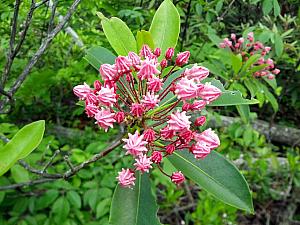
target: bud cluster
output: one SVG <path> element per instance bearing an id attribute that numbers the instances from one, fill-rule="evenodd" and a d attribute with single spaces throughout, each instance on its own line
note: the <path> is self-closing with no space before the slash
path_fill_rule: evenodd
<path id="1" fill-rule="evenodd" d="M 269 79 L 274 79 L 275 75 L 279 74 L 281 72 L 280 71 L 277 67 L 276 69 L 273 60 L 270 58 L 266 58 L 266 55 L 270 52 L 271 48 L 272 47 L 265 46 L 260 42 L 259 41 L 255 41 L 253 32 L 249 32 L 247 36 L 247 40 L 245 41 L 243 37 L 241 37 L 237 39 L 236 34 L 232 33 L 230 38 L 225 38 L 219 45 L 220 48 L 228 48 L 235 54 L 241 54 L 243 62 L 246 62 L 249 58 L 251 56 L 255 54 L 260 54 L 261 56 L 259 59 L 253 66 L 263 65 L 267 65 L 265 67 L 258 71 L 253 74 L 254 77 L 261 77 L 265 76 Z"/>
<path id="2" fill-rule="evenodd" d="M 99 70 L 103 83 L 96 80 L 93 88 L 85 84 L 74 87 L 74 94 L 85 101 L 85 110 L 88 117 L 93 117 L 98 125 L 106 131 L 116 123 L 126 125 L 129 132 L 127 138 L 122 139 L 126 145 L 122 146 L 126 151 L 125 155 L 130 155 L 134 158 L 133 169 L 122 169 L 117 178 L 120 184 L 125 187 L 133 187 L 135 180 L 135 170 L 145 174 L 156 165 L 163 174 L 169 177 L 173 183 L 180 184 L 185 180 L 184 175 L 179 171 L 175 172 L 170 175 L 166 174 L 161 167 L 163 158 L 172 155 L 175 151 L 188 150 L 197 159 L 203 159 L 214 149 L 220 145 L 220 139 L 210 128 L 200 133 L 197 127 L 202 126 L 207 119 L 203 115 L 191 122 L 191 112 L 196 111 L 201 111 L 205 106 L 218 98 L 222 94 L 219 89 L 209 83 L 203 83 L 203 79 L 208 78 L 209 70 L 204 67 L 196 65 L 185 69 L 180 76 L 173 78 L 173 72 L 188 63 L 190 51 L 178 53 L 173 62 L 174 49 L 169 47 L 160 63 L 158 60 L 162 50 L 158 48 L 153 51 L 145 44 L 139 54 L 131 52 L 126 56 L 118 56 L 115 60 L 115 64 L 102 64 Z"/>

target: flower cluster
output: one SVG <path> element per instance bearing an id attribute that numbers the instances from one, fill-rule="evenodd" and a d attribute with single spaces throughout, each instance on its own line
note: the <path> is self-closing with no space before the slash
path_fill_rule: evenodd
<path id="1" fill-rule="evenodd" d="M 228 48 L 235 54 L 241 54 L 244 62 L 248 60 L 250 56 L 256 54 L 260 54 L 261 56 L 259 60 L 253 66 L 261 65 L 265 65 L 265 67 L 258 71 L 253 74 L 253 76 L 257 77 L 261 77 L 265 76 L 269 79 L 274 79 L 275 75 L 279 74 L 281 72 L 280 71 L 277 67 L 276 69 L 273 60 L 270 58 L 266 58 L 266 55 L 270 52 L 271 48 L 272 47 L 265 46 L 260 42 L 259 41 L 255 41 L 253 32 L 249 32 L 247 36 L 247 40 L 245 41 L 243 37 L 238 38 L 237 39 L 236 34 L 232 33 L 230 38 L 225 38 L 219 45 L 220 48 Z"/>
<path id="2" fill-rule="evenodd" d="M 115 64 L 102 64 L 99 70 L 103 83 L 96 80 L 93 88 L 85 84 L 74 87 L 74 94 L 85 101 L 85 110 L 88 117 L 93 117 L 98 125 L 106 131 L 116 123 L 119 124 L 123 123 L 131 132 L 123 139 L 124 143 L 125 154 L 133 157 L 134 162 L 131 169 L 122 169 L 117 178 L 120 184 L 125 187 L 133 187 L 135 180 L 135 170 L 145 174 L 156 165 L 162 173 L 169 177 L 173 183 L 180 184 L 185 180 L 184 175 L 179 171 L 169 175 L 164 172 L 160 165 L 164 157 L 172 155 L 174 151 L 187 150 L 197 159 L 203 159 L 214 149 L 221 145 L 218 136 L 209 128 L 200 133 L 198 127 L 203 125 L 207 119 L 202 115 L 191 122 L 191 115 L 193 111 L 201 111 L 208 104 L 215 100 L 221 95 L 221 91 L 216 87 L 202 81 L 209 76 L 209 69 L 196 65 L 185 69 L 177 77 L 173 72 L 188 63 L 190 53 L 187 51 L 179 53 L 174 58 L 174 49 L 169 47 L 160 61 L 161 49 L 157 48 L 153 51 L 145 44 L 139 54 L 131 52 L 126 56 L 118 56 L 115 60 Z"/>

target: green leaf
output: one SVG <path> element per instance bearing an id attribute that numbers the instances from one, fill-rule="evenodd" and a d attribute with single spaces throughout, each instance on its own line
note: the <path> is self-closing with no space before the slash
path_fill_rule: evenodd
<path id="1" fill-rule="evenodd" d="M 45 127 L 45 120 L 40 120 L 25 126 L 20 130 L 16 134 L 7 144 L 0 149 L 0 177 L 6 172 L 20 159 L 24 158 L 28 155 L 38 146 L 42 139 L 44 133 Z"/>
<path id="2" fill-rule="evenodd" d="M 175 152 L 170 156 L 168 158 L 175 167 L 205 190 L 223 202 L 235 207 L 241 209 L 245 210 L 249 212 L 253 212 L 253 207 L 252 200 L 249 188 L 247 183 L 244 177 L 240 173 L 236 167 L 221 155 L 213 150 L 204 160 L 198 160 L 194 158 L 194 156 L 186 151 L 181 151 L 179 152 Z"/>
<path id="3" fill-rule="evenodd" d="M 137 173 L 136 176 L 135 186 L 132 189 L 128 188 L 124 188 L 119 185 L 117 186 L 113 196 L 110 214 L 109 225 L 142 225 L 156 225 L 160 224 L 157 215 L 157 211 L 158 209 L 154 198 L 151 192 L 150 180 L 148 174 L 143 174 Z"/>
<path id="4" fill-rule="evenodd" d="M 152 35 L 154 41 L 155 47 L 157 47 L 161 48 L 162 52 L 161 56 L 162 58 L 164 54 L 167 49 L 167 48 L 171 47 L 175 48 L 179 36 L 180 28 L 180 17 L 178 12 L 176 8 L 170 0 L 164 0 L 156 12 L 153 18 L 150 28 L 150 32 Z"/>
<path id="5" fill-rule="evenodd" d="M 264 92 L 266 99 L 269 101 L 273 108 L 275 112 L 277 112 L 279 107 L 278 104 L 277 100 L 276 99 L 273 94 L 269 91 L 267 87 L 263 85 L 261 85 L 262 88 Z"/>
<path id="6" fill-rule="evenodd" d="M 53 205 L 52 210 L 52 211 L 55 215 L 55 219 L 61 223 L 64 222 L 67 217 L 68 217 L 70 209 L 70 205 L 68 201 L 65 197 L 61 197 L 57 199 Z"/>
<path id="7" fill-rule="evenodd" d="M 104 17 L 101 21 L 104 33 L 110 44 L 117 54 L 120 55 L 126 56 L 130 51 L 137 52 L 137 46 L 136 41 L 131 31 L 125 23 L 121 20 L 119 18 L 113 17 L 109 19 Z"/>
<path id="8" fill-rule="evenodd" d="M 270 88 L 271 86 L 273 90 L 276 90 L 277 86 L 277 83 L 275 78 L 273 79 L 268 79 L 268 77 L 264 76 L 262 77 L 265 81 L 266 82 L 270 85 Z"/>
<path id="9" fill-rule="evenodd" d="M 112 199 L 109 198 L 105 199 L 99 202 L 96 208 L 96 217 L 97 219 L 101 217 L 107 213 L 109 212 L 109 207 L 111 200 Z"/>
<path id="10" fill-rule="evenodd" d="M 268 15 L 272 9 L 273 7 L 273 1 L 271 0 L 264 0 L 262 6 L 263 11 L 264 15 Z"/>
<path id="11" fill-rule="evenodd" d="M 251 97 L 255 97 L 258 89 L 257 88 L 257 87 L 253 81 L 253 78 L 248 78 L 250 79 L 245 79 L 244 82 L 245 85 L 250 92 L 251 96 Z"/>
<path id="12" fill-rule="evenodd" d="M 19 165 L 15 165 L 10 169 L 11 171 L 11 175 L 15 182 L 17 183 L 26 182 L 30 180 L 29 178 L 29 174 L 27 170 L 21 166 Z"/>
<path id="13" fill-rule="evenodd" d="M 81 208 L 81 199 L 78 193 L 74 191 L 68 191 L 67 194 L 67 196 L 66 196 L 69 201 L 71 204 L 72 205 L 76 208 Z"/>
<path id="14" fill-rule="evenodd" d="M 249 122 L 250 114 L 250 109 L 249 105 L 237 105 L 236 107 L 242 120 L 243 120 L 243 122 L 247 123 Z"/>
<path id="15" fill-rule="evenodd" d="M 246 72 L 250 66 L 252 66 L 255 62 L 256 64 L 257 60 L 261 57 L 261 55 L 255 54 L 256 55 L 252 55 L 246 62 L 243 66 L 240 73 L 242 74 Z"/>
<path id="16" fill-rule="evenodd" d="M 92 47 L 86 51 L 86 54 L 84 58 L 97 70 L 99 70 L 99 69 L 102 64 L 114 64 L 116 56 L 113 53 L 107 49 L 102 47 Z"/>
<path id="17" fill-rule="evenodd" d="M 221 106 L 240 105 L 244 105 L 255 104 L 260 103 L 255 99 L 251 99 L 251 100 L 243 98 L 241 93 L 238 91 L 224 91 L 220 97 L 208 105 L 209 106 Z"/>
<path id="18" fill-rule="evenodd" d="M 276 33 L 274 38 L 275 46 L 275 51 L 277 56 L 281 56 L 281 55 L 283 51 L 284 46 L 283 41 L 281 37 L 278 33 Z"/>
<path id="19" fill-rule="evenodd" d="M 235 54 L 231 54 L 231 59 L 232 67 L 234 71 L 235 76 L 237 73 L 238 75 L 238 73 L 242 66 L 242 58 L 240 54 L 236 55 Z"/>
<path id="20" fill-rule="evenodd" d="M 54 189 L 49 189 L 51 190 L 47 190 L 46 193 L 45 193 L 35 201 L 35 206 L 36 210 L 40 210 L 46 208 L 52 204 L 57 198 L 59 195 L 59 191 Z"/>
<path id="21" fill-rule="evenodd" d="M 152 49 L 156 48 L 154 47 L 154 43 L 151 33 L 149 31 L 141 30 L 142 31 L 138 31 L 137 34 L 136 38 L 137 40 L 137 48 L 139 52 L 140 50 L 145 43 L 147 45 Z"/>
<path id="22" fill-rule="evenodd" d="M 280 6 L 278 2 L 278 0 L 273 0 L 274 15 L 276 17 L 280 15 Z"/>

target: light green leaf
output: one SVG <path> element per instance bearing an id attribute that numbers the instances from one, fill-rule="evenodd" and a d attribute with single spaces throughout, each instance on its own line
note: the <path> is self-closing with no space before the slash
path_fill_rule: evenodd
<path id="1" fill-rule="evenodd" d="M 162 52 L 161 56 L 162 58 L 164 54 L 167 49 L 167 48 L 171 47 L 175 48 L 179 36 L 180 28 L 180 17 L 178 12 L 176 8 L 170 0 L 164 0 L 156 12 L 154 16 L 149 30 L 152 35 L 154 41 L 155 47 L 161 48 Z"/>
<path id="2" fill-rule="evenodd" d="M 29 178 L 29 174 L 27 170 L 21 166 L 19 165 L 15 165 L 10 169 L 11 171 L 11 175 L 15 182 L 17 183 L 26 182 L 30 180 Z"/>
<path id="3" fill-rule="evenodd" d="M 84 58 L 97 70 L 99 70 L 99 69 L 102 64 L 114 64 L 116 56 L 113 53 L 107 49 L 102 47 L 92 47 L 86 51 L 86 54 Z"/>
<path id="4" fill-rule="evenodd" d="M 160 223 L 157 216 L 157 211 L 158 209 L 154 198 L 151 192 L 150 180 L 148 174 L 143 174 L 137 173 L 136 176 L 135 186 L 132 189 L 128 188 L 124 188 L 119 185 L 116 188 L 112 201 L 109 224 L 112 225 L 142 225 L 159 225 Z"/>
<path id="5" fill-rule="evenodd" d="M 153 39 L 151 33 L 149 31 L 141 30 L 142 31 L 138 31 L 137 34 L 136 38 L 137 40 L 137 50 L 140 51 L 140 50 L 144 44 L 148 45 L 151 49 L 154 49 L 155 47 Z"/>
<path id="6" fill-rule="evenodd" d="M 284 46 L 283 41 L 281 37 L 278 33 L 276 33 L 274 38 L 275 46 L 275 51 L 277 56 L 281 56 L 281 55 L 283 51 Z"/>
<path id="7" fill-rule="evenodd" d="M 111 200 L 112 199 L 109 198 L 105 199 L 99 202 L 96 208 L 96 217 L 97 219 L 101 217 L 107 213 L 109 212 L 109 207 Z"/>
<path id="8" fill-rule="evenodd" d="M 102 18 L 101 22 L 105 35 L 113 49 L 115 50 L 118 55 L 121 55 L 126 56 L 130 51 L 137 52 L 137 46 L 136 41 L 131 31 L 125 23 L 121 20 L 119 18 L 113 17 L 109 19 L 104 17 L 105 18 Z"/>
<path id="9" fill-rule="evenodd" d="M 273 7 L 273 1 L 271 0 L 264 0 L 262 4 L 262 7 L 264 15 L 268 15 L 271 11 Z"/>
<path id="10" fill-rule="evenodd" d="M 186 151 L 181 151 L 179 152 L 175 152 L 170 156 L 168 158 L 175 167 L 205 190 L 210 193 L 218 199 L 232 206 L 245 210 L 249 212 L 253 212 L 253 208 L 252 199 L 248 185 L 244 177 L 240 173 L 236 167 L 221 155 L 213 150 L 205 159 L 199 160 L 195 159 L 194 156 Z"/>
<path id="11" fill-rule="evenodd" d="M 242 56 L 240 54 L 236 55 L 235 54 L 231 54 L 231 59 L 232 67 L 234 71 L 235 76 L 237 73 L 238 75 L 238 73 L 242 66 Z"/>
<path id="12" fill-rule="evenodd" d="M 40 120 L 25 126 L 20 130 L 16 134 L 7 144 L 0 149 L 0 176 L 6 172 L 20 159 L 24 158 L 28 155 L 38 146 L 42 139 L 44 133 L 45 127 L 45 120 Z"/>
<path id="13" fill-rule="evenodd" d="M 81 199 L 78 193 L 74 191 L 68 191 L 67 194 L 67 196 L 66 196 L 69 201 L 73 207 L 74 206 L 75 208 L 79 208 L 77 209 L 81 208 Z"/>

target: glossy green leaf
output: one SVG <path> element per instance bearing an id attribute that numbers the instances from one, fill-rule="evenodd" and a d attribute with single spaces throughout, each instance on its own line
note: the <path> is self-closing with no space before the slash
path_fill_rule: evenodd
<path id="1" fill-rule="evenodd" d="M 0 149 L 0 176 L 6 172 L 20 159 L 24 158 L 28 155 L 38 146 L 42 139 L 44 133 L 45 127 L 45 120 L 40 120 L 25 126 L 20 130 L 16 134 L 7 144 Z"/>
<path id="2" fill-rule="evenodd" d="M 231 54 L 231 60 L 232 66 L 234 73 L 234 74 L 238 74 L 238 73 L 240 70 L 242 66 L 242 58 L 240 54 L 236 55 L 235 54 Z"/>
<path id="3" fill-rule="evenodd" d="M 104 33 L 110 44 L 117 54 L 120 55 L 126 56 L 130 51 L 137 52 L 137 45 L 134 36 L 131 31 L 128 27 L 121 19 L 114 17 L 113 17 L 109 19 L 104 17 L 101 21 Z"/>
<path id="4" fill-rule="evenodd" d="M 249 105 L 237 105 L 236 107 L 243 122 L 248 123 L 250 119 L 250 109 Z"/>
<path id="5" fill-rule="evenodd" d="M 283 51 L 284 46 L 282 38 L 277 32 L 274 37 L 275 47 L 275 51 L 277 56 L 281 56 L 281 55 Z"/>
<path id="6" fill-rule="evenodd" d="M 117 186 L 113 196 L 110 214 L 109 224 L 112 225 L 156 225 L 160 224 L 157 215 L 157 211 L 158 209 L 156 204 L 155 199 L 151 192 L 150 180 L 148 174 L 143 174 L 137 173 L 136 176 L 135 186 L 132 189 L 128 188 L 124 188 L 119 185 Z"/>
<path id="7" fill-rule="evenodd" d="M 185 175 L 196 183 L 202 188 L 220 200 L 232 206 L 245 210 L 249 212 L 253 212 L 253 208 L 252 199 L 248 185 L 245 179 L 235 166 L 220 154 L 214 151 L 211 152 L 205 159 L 199 160 L 195 159 L 193 155 L 186 151 L 174 152 L 171 156 L 167 157 L 173 165 Z"/>
<path id="8" fill-rule="evenodd" d="M 136 38 L 137 40 L 137 48 L 139 52 L 140 50 L 144 44 L 148 45 L 151 49 L 154 49 L 155 47 L 153 39 L 151 33 L 149 31 L 141 30 L 142 31 L 138 31 L 137 34 Z"/>
<path id="9" fill-rule="evenodd" d="M 163 57 L 164 53 L 169 47 L 173 47 L 175 48 L 179 36 L 180 28 L 180 17 L 178 12 L 176 8 L 170 0 L 164 0 L 163 2 L 157 10 L 153 18 L 150 28 L 150 32 L 152 35 L 154 41 L 155 47 L 157 47 L 161 48 L 162 52 L 161 57 Z"/>
<path id="10" fill-rule="evenodd" d="M 116 56 L 110 51 L 108 49 L 101 47 L 92 47 L 86 51 L 86 54 L 84 58 L 97 70 L 99 70 L 99 69 L 102 64 L 114 64 Z"/>

